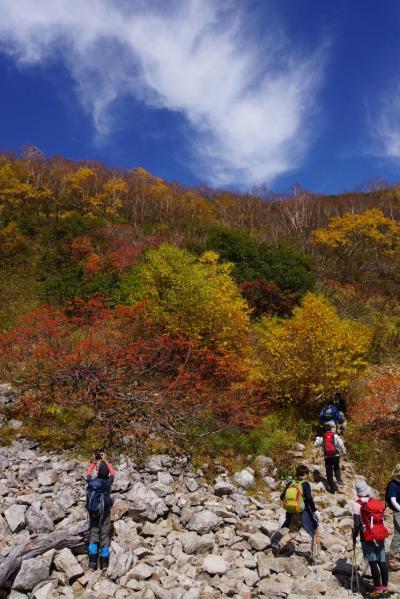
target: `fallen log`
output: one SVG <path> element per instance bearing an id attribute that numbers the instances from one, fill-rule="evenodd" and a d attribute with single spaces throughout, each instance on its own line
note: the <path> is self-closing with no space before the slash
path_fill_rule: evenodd
<path id="1" fill-rule="evenodd" d="M 13 546 L 5 557 L 2 558 L 0 565 L 0 589 L 3 593 L 8 592 L 12 584 L 12 580 L 20 568 L 23 560 L 39 556 L 52 549 L 75 548 L 85 542 L 85 535 L 88 530 L 88 521 L 80 522 L 73 527 L 62 529 L 49 533 L 36 535 L 23 543 Z"/>

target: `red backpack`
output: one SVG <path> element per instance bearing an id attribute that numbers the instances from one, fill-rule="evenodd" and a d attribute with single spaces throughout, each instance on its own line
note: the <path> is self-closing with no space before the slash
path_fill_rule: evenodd
<path id="1" fill-rule="evenodd" d="M 384 523 L 384 515 L 385 505 L 381 500 L 370 498 L 367 502 L 357 501 L 361 507 L 360 515 L 361 517 L 361 537 L 363 541 L 375 541 L 379 543 L 385 540 L 385 538 L 389 536 L 389 533 Z"/>
<path id="2" fill-rule="evenodd" d="M 324 452 L 325 456 L 330 457 L 332 457 L 336 455 L 336 448 L 334 442 L 334 437 L 335 433 L 331 432 L 325 432 L 323 436 Z"/>

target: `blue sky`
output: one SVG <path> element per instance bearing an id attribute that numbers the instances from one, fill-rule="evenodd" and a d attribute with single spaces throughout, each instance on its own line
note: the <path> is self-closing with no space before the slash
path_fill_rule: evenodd
<path id="1" fill-rule="evenodd" d="M 332 193 L 358 188 L 377 179 L 400 181 L 400 2 L 393 0 L 152 0 L 0 0 L 0 117 L 1 149 L 19 150 L 26 142 L 37 145 L 48 155 L 58 154 L 77 159 L 96 159 L 110 165 L 129 168 L 140 165 L 157 176 L 190 184 L 202 183 L 245 190 L 264 183 L 276 192 L 284 192 L 297 183 L 315 192 Z"/>

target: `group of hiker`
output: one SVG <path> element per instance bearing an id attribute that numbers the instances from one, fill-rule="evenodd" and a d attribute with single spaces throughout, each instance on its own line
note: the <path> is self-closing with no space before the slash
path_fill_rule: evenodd
<path id="1" fill-rule="evenodd" d="M 400 565 L 396 557 L 400 547 L 400 463 L 395 469 L 386 490 L 385 502 L 374 497 L 374 492 L 364 480 L 360 480 L 355 483 L 356 498 L 352 505 L 353 521 L 352 537 L 353 543 L 353 574 L 357 567 L 355 557 L 356 538 L 360 538 L 363 557 L 369 564 L 374 586 L 369 597 L 389 597 L 390 593 L 388 588 L 389 570 L 399 570 Z M 312 538 L 312 548 L 319 543 L 320 514 L 314 503 L 308 478 L 310 470 L 304 465 L 299 465 L 296 470 L 295 480 L 288 481 L 281 495 L 283 506 L 286 511 L 286 517 L 281 529 L 273 535 L 272 542 L 274 553 L 279 554 L 281 541 L 290 532 L 297 532 L 301 526 Z M 338 485 L 343 486 L 340 467 L 340 456 L 346 454 L 346 448 L 337 430 L 345 431 L 346 402 L 338 392 L 332 402 L 323 406 L 319 418 L 323 433 L 315 439 L 314 447 L 323 449 L 326 474 L 327 488 L 330 493 L 335 493 Z M 384 514 L 387 505 L 393 512 L 394 534 L 386 561 L 385 540 L 390 534 L 385 525 Z"/>
<path id="2" fill-rule="evenodd" d="M 395 570 L 400 569 L 396 556 L 400 548 L 400 465 L 398 463 L 386 491 L 385 503 L 374 497 L 374 493 L 364 480 L 360 480 L 355 483 L 356 498 L 352 505 L 353 521 L 352 535 L 354 561 L 356 541 L 360 538 L 363 555 L 369 565 L 374 585 L 371 597 L 389 597 L 388 585 L 389 569 Z M 89 569 L 96 570 L 100 560 L 100 569 L 107 570 L 109 563 L 111 532 L 111 489 L 115 474 L 113 467 L 107 462 L 104 450 L 95 450 L 91 464 L 86 470 L 87 484 L 87 495 L 86 506 L 89 514 L 90 526 L 89 548 Z M 313 548 L 319 545 L 320 514 L 314 503 L 310 482 L 307 480 L 310 474 L 308 467 L 302 464 L 297 466 L 294 480 L 288 481 L 280 496 L 286 513 L 285 520 L 280 529 L 273 534 L 271 541 L 273 552 L 277 555 L 283 550 L 281 543 L 290 533 L 303 528 L 312 539 L 312 557 L 315 563 Z M 346 449 L 338 430 L 344 431 L 345 423 L 346 405 L 341 395 L 337 393 L 332 403 L 326 404 L 320 412 L 321 435 L 317 436 L 314 446 L 323 449 L 328 492 L 335 493 L 343 484 L 340 466 L 340 456 L 346 454 Z M 389 534 L 384 522 L 384 511 L 387 504 L 393 512 L 394 534 L 386 561 L 385 541 Z"/>

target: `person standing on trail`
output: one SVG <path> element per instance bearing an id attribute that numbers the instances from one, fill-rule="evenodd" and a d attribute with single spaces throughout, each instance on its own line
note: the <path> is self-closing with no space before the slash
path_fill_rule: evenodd
<path id="1" fill-rule="evenodd" d="M 385 539 L 389 534 L 384 524 L 384 512 L 385 506 L 383 502 L 378 499 L 371 498 L 372 491 L 365 481 L 360 480 L 355 483 L 357 498 L 353 505 L 353 516 L 354 520 L 353 529 L 353 547 L 356 543 L 357 537 L 360 536 L 363 555 L 364 559 L 368 561 L 373 579 L 374 588 L 369 597 L 389 597 L 388 584 L 389 571 L 386 563 L 385 548 Z"/>
<path id="2" fill-rule="evenodd" d="M 311 486 L 307 479 L 309 475 L 309 470 L 307 466 L 303 465 L 299 465 L 296 470 L 296 475 L 294 480 L 289 480 L 280 496 L 283 506 L 286 511 L 286 515 L 285 520 L 281 528 L 273 534 L 271 541 L 272 547 L 275 554 L 279 554 L 281 540 L 288 532 L 297 532 L 302 527 L 311 537 L 313 542 L 317 538 L 320 516 L 320 514 L 315 505 L 312 495 Z"/>
<path id="3" fill-rule="evenodd" d="M 340 454 L 346 455 L 346 449 L 342 439 L 336 432 L 336 426 L 333 424 L 326 424 L 324 427 L 324 431 L 323 435 L 316 438 L 314 446 L 323 448 L 326 473 L 329 493 L 335 494 L 337 487 L 334 481 L 334 474 L 336 479 L 337 485 L 342 486 L 343 482 L 341 477 L 340 462 Z"/>
<path id="4" fill-rule="evenodd" d="M 335 405 L 331 402 L 332 403 L 325 404 L 322 408 L 320 412 L 319 419 L 321 426 L 324 426 L 328 424 L 334 424 L 337 428 L 341 427 L 345 427 L 345 421 L 343 416 Z"/>
<path id="5" fill-rule="evenodd" d="M 90 524 L 90 531 L 88 551 L 89 555 L 89 567 L 92 571 L 97 569 L 98 555 L 100 558 L 100 569 L 105 570 L 108 568 L 110 551 L 111 535 L 111 511 L 112 501 L 110 496 L 111 490 L 115 475 L 115 471 L 112 466 L 103 459 L 104 455 L 102 451 L 95 451 L 92 462 L 87 469 L 86 473 L 87 479 L 87 491 L 86 506 L 88 511 Z M 93 472 L 97 473 L 96 477 L 92 477 Z"/>
<path id="6" fill-rule="evenodd" d="M 341 414 L 344 418 L 345 417 L 347 410 L 347 405 L 345 400 L 343 397 L 342 393 L 338 392 L 336 392 L 334 396 L 333 404 Z"/>
<path id="7" fill-rule="evenodd" d="M 400 564 L 396 558 L 400 548 L 400 464 L 397 464 L 392 475 L 392 479 L 387 486 L 386 493 L 386 504 L 392 509 L 393 513 L 394 534 L 392 540 L 389 551 L 388 562 L 389 569 L 394 570 L 400 569 Z"/>

